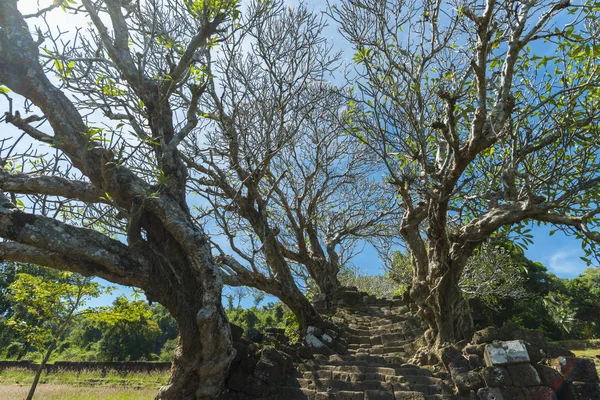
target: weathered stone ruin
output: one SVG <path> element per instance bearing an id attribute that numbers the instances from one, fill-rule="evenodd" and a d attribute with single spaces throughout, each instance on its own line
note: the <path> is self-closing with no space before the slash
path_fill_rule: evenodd
<path id="1" fill-rule="evenodd" d="M 462 351 L 454 347 L 447 348 L 444 354 L 444 362 L 451 375 L 457 398 L 487 400 L 600 400 L 600 384 L 593 360 L 578 358 L 568 351 L 556 347 L 548 346 L 541 332 L 532 330 L 520 329 L 515 325 L 509 324 L 500 329 L 492 327 L 476 332 L 470 344 L 463 347 Z"/>
<path id="2" fill-rule="evenodd" d="M 330 399 L 347 400 L 426 400 L 443 399 L 472 400 L 600 400 L 600 385 L 593 361 L 577 358 L 569 351 L 548 345 L 541 332 L 522 329 L 512 324 L 499 329 L 492 327 L 476 332 L 468 345 L 445 348 L 442 354 L 445 370 L 437 371 L 408 364 L 416 350 L 414 341 L 422 335 L 426 327 L 416 316 L 407 298 L 378 299 L 351 288 L 342 288 L 327 305 L 324 299 L 317 299 L 316 305 L 322 313 L 329 316 L 328 328 L 309 327 L 304 344 L 290 344 L 282 330 L 273 328 L 267 331 L 262 346 L 243 339 L 241 328 L 232 326 L 237 353 L 221 399 L 243 400 L 247 399 L 320 400 Z"/>
<path id="3" fill-rule="evenodd" d="M 386 299 L 377 299 L 351 288 L 344 288 L 338 292 L 332 301 L 330 312 L 331 330 L 312 327 L 308 329 L 304 346 L 289 344 L 281 332 L 271 331 L 266 336 L 279 339 L 274 346 L 258 350 L 258 346 L 240 338 L 241 333 L 235 338 L 238 354 L 234 362 L 223 399 L 283 399 L 288 400 L 303 399 L 320 400 L 329 399 L 352 400 L 415 400 L 444 399 L 451 395 L 451 384 L 447 373 L 437 373 L 405 363 L 413 352 L 412 343 L 425 330 L 422 322 L 411 314 L 406 301 L 402 298 Z"/>

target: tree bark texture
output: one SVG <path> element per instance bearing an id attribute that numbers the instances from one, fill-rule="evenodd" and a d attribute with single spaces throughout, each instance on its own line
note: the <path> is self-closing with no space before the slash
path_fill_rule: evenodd
<path id="1" fill-rule="evenodd" d="M 323 295 L 324 293 L 327 303 L 329 304 L 340 285 L 338 278 L 339 266 L 329 260 L 325 261 L 316 261 L 312 260 L 306 264 L 308 272 L 314 280 Z"/>
<path id="2" fill-rule="evenodd" d="M 265 259 L 277 275 L 281 289 L 281 293 L 278 297 L 290 308 L 297 318 L 303 334 L 310 325 L 318 325 L 321 320 L 320 316 L 309 301 L 299 289 L 295 282 L 290 268 L 285 258 L 281 252 L 276 237 L 268 227 L 263 244 Z"/>
<path id="3" fill-rule="evenodd" d="M 425 337 L 431 342 L 427 344 L 434 352 L 447 344 L 456 342 L 466 337 L 472 329 L 472 322 L 468 308 L 458 285 L 460 277 L 465 265 L 466 257 L 458 260 L 452 258 L 450 240 L 446 232 L 447 220 L 447 206 L 443 203 L 432 202 L 428 208 L 429 225 L 427 229 L 427 236 L 429 247 L 427 252 L 412 258 L 418 259 L 413 267 L 413 280 L 410 292 L 411 297 L 419 307 L 419 313 L 429 326 L 430 332 Z M 405 232 L 407 238 L 411 237 L 409 233 Z M 422 257 L 426 254 L 427 258 Z"/>
<path id="4" fill-rule="evenodd" d="M 165 306 L 177 321 L 179 333 L 179 344 L 176 350 L 168 385 L 160 389 L 157 399 L 163 400 L 178 399 L 213 399 L 220 391 L 225 380 L 229 366 L 235 355 L 232 343 L 229 325 L 221 303 L 222 283 L 219 271 L 214 266 L 207 241 L 205 239 L 203 252 L 192 255 L 187 254 L 164 226 L 151 215 L 142 215 L 140 223 L 146 228 L 149 234 L 147 242 L 140 244 L 146 253 L 151 255 L 151 274 L 153 278 L 144 288 L 149 299 L 155 300 Z"/>

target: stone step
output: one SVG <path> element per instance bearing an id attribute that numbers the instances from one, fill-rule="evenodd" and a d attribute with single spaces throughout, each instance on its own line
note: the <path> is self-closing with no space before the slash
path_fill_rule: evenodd
<path id="1" fill-rule="evenodd" d="M 319 370 L 327 370 L 341 372 L 356 372 L 354 373 L 366 372 L 368 367 L 365 365 L 338 365 L 316 364 L 302 364 L 295 367 L 300 372 L 312 371 Z"/>
<path id="2" fill-rule="evenodd" d="M 340 391 L 362 391 L 369 390 L 400 391 L 417 391 L 427 395 L 450 393 L 450 387 L 442 381 L 435 384 L 417 383 L 407 383 L 404 377 L 391 377 L 395 380 L 385 380 L 391 376 L 384 376 L 383 379 L 346 380 L 340 379 L 319 378 L 315 377 L 305 378 L 289 378 L 286 386 L 300 389 L 335 392 Z M 370 377 L 365 375 L 366 378 Z"/>
<path id="3" fill-rule="evenodd" d="M 424 393 L 419 392 L 415 391 L 396 391 L 395 390 L 394 395 L 395 400 L 428 400 Z"/>
<path id="4" fill-rule="evenodd" d="M 406 349 L 402 346 L 389 346 L 375 347 L 375 346 L 369 349 L 371 354 L 381 355 L 392 354 L 396 354 L 400 353 L 402 354 L 406 353 Z"/>
<path id="5" fill-rule="evenodd" d="M 410 385 L 433 385 L 444 384 L 444 381 L 442 379 L 435 377 L 422 376 L 414 375 L 407 375 L 401 377 Z"/>
<path id="6" fill-rule="evenodd" d="M 403 389 L 406 385 L 395 383 L 376 380 L 346 381 L 335 379 L 314 379 L 292 378 L 287 382 L 287 386 L 302 388 L 311 390 L 335 392 L 340 391 L 353 391 L 378 390 L 392 392 L 395 385 Z"/>
<path id="7" fill-rule="evenodd" d="M 317 392 L 317 397 L 316 395 L 315 400 L 327 400 L 331 399 L 342 400 L 364 400 L 364 392 L 360 391 L 339 391 L 335 393 L 325 392 Z"/>
<path id="8" fill-rule="evenodd" d="M 415 341 L 412 339 L 405 339 L 403 340 L 393 340 L 386 342 L 382 342 L 381 346 L 404 346 L 412 344 Z M 377 346 L 379 345 L 375 345 L 373 346 Z"/>
<path id="9" fill-rule="evenodd" d="M 426 395 L 436 395 L 440 394 L 451 393 L 451 390 L 449 386 L 443 383 L 438 384 L 414 384 L 408 385 L 411 390 L 420 392 Z"/>
<path id="10" fill-rule="evenodd" d="M 362 348 L 358 348 L 360 349 L 352 350 L 348 350 L 349 354 L 370 354 L 370 350 L 368 349 Z"/>
<path id="11" fill-rule="evenodd" d="M 413 339 L 406 339 L 405 335 L 393 334 L 385 334 L 387 335 L 364 336 L 350 336 L 348 340 L 348 344 L 349 348 L 363 347 L 380 346 L 384 345 L 397 346 L 409 344 L 413 342 Z"/>
<path id="12" fill-rule="evenodd" d="M 277 399 L 294 400 L 298 400 L 315 399 L 316 394 L 316 390 L 312 390 L 294 387 L 278 387 L 274 396 L 273 395 L 273 400 Z"/>
<path id="13" fill-rule="evenodd" d="M 451 399 L 451 388 L 446 382 L 447 376 L 435 374 L 429 370 L 405 363 L 411 350 L 410 345 L 415 337 L 422 335 L 424 326 L 412 316 L 407 314 L 408 310 L 399 300 L 387 300 L 360 306 L 356 309 L 338 307 L 338 322 L 347 327 L 339 332 L 348 352 L 347 354 L 315 355 L 313 360 L 297 365 L 295 371 L 283 388 L 279 388 L 276 396 L 272 399 L 293 400 L 299 399 L 316 400 L 442 400 Z"/>
<path id="14" fill-rule="evenodd" d="M 351 333 L 357 332 L 365 334 L 368 333 L 373 336 L 373 332 L 384 333 L 390 331 L 400 331 L 409 330 L 410 327 L 401 322 L 395 322 L 393 323 L 376 323 L 372 325 L 366 325 L 349 323 L 348 328 Z"/>
<path id="15" fill-rule="evenodd" d="M 393 322 L 389 320 L 383 320 L 381 321 L 374 321 L 367 323 L 360 322 L 356 321 L 355 322 L 349 321 L 346 322 L 349 328 L 354 329 L 361 329 L 365 330 L 376 329 L 385 329 L 404 328 L 408 328 L 413 325 L 408 321 L 401 321 Z"/>
<path id="16" fill-rule="evenodd" d="M 395 400 L 395 398 L 393 392 L 388 391 L 374 390 L 365 390 L 364 400 Z"/>
<path id="17" fill-rule="evenodd" d="M 326 370 L 329 371 L 361 373 L 380 373 L 386 375 L 391 375 L 407 377 L 418 376 L 433 378 L 435 377 L 431 371 L 408 364 L 395 364 L 367 365 L 363 364 L 357 365 L 351 365 L 347 364 L 337 365 L 323 364 L 320 362 L 314 362 L 311 364 L 307 363 L 297 365 L 295 369 L 299 372 L 320 371 Z"/>
<path id="18" fill-rule="evenodd" d="M 371 344 L 363 343 L 349 343 L 347 347 L 348 350 L 356 350 L 362 348 L 371 348 L 372 346 Z"/>
<path id="19" fill-rule="evenodd" d="M 416 391 L 395 391 L 394 396 L 395 400 L 449 400 L 455 397 L 449 394 L 441 395 L 442 394 L 429 395 Z"/>

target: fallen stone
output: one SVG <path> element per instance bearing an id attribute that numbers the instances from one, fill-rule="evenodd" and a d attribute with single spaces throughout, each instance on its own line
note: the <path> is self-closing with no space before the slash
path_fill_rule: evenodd
<path id="1" fill-rule="evenodd" d="M 464 347 L 463 352 L 468 355 L 473 354 L 478 356 L 483 359 L 484 357 L 485 348 L 486 344 L 480 344 L 478 345 L 468 345 Z"/>
<path id="2" fill-rule="evenodd" d="M 307 329 L 307 334 L 313 334 L 313 335 L 318 337 L 322 336 L 323 332 L 324 331 L 320 328 L 313 326 L 309 326 Z"/>
<path id="3" fill-rule="evenodd" d="M 244 387 L 246 383 L 246 378 L 249 376 L 240 373 L 234 372 L 235 373 L 230 373 L 226 385 L 229 388 L 235 391 L 243 391 Z"/>
<path id="4" fill-rule="evenodd" d="M 285 355 L 274 348 L 266 347 L 261 353 L 261 357 L 255 367 L 254 374 L 257 378 L 270 385 L 275 385 L 280 381 L 287 372 L 288 366 L 291 362 Z"/>
<path id="5" fill-rule="evenodd" d="M 313 334 L 310 333 L 305 336 L 305 343 L 313 349 L 313 353 L 315 353 L 327 355 L 331 355 L 335 353 L 335 352 Z"/>
<path id="6" fill-rule="evenodd" d="M 533 366 L 539 374 L 542 384 L 549 387 L 554 391 L 558 391 L 565 382 L 563 377 L 558 371 L 551 367 L 545 365 L 537 364 Z"/>
<path id="7" fill-rule="evenodd" d="M 592 359 L 572 357 L 560 357 L 550 360 L 550 366 L 555 369 L 568 381 L 573 381 L 593 383 L 599 382 L 598 374 L 593 360 Z"/>
<path id="8" fill-rule="evenodd" d="M 355 287 L 349 288 L 345 287 L 343 288 L 339 288 L 337 292 L 334 295 L 334 299 L 338 301 L 336 303 L 340 305 L 353 306 L 358 305 L 362 298 L 362 296 Z"/>
<path id="9" fill-rule="evenodd" d="M 265 395 L 269 393 L 270 388 L 265 382 L 258 378 L 254 376 L 248 376 L 245 380 L 243 387 L 241 391 L 242 391 L 254 397 L 265 397 Z"/>
<path id="10" fill-rule="evenodd" d="M 509 322 L 503 326 L 498 330 L 498 336 L 497 340 L 503 341 L 507 341 L 511 340 L 514 331 L 518 331 L 522 328 L 517 324 L 513 322 Z"/>
<path id="11" fill-rule="evenodd" d="M 230 327 L 232 338 L 233 341 L 237 341 L 242 337 L 244 330 L 239 326 L 232 323 L 230 323 Z"/>
<path id="12" fill-rule="evenodd" d="M 311 359 L 313 358 L 313 354 L 311 348 L 308 346 L 307 346 L 301 345 L 303 346 L 299 346 L 297 350 L 297 354 L 300 358 L 305 359 Z"/>
<path id="13" fill-rule="evenodd" d="M 502 394 L 500 389 L 496 387 L 484 387 L 486 388 L 482 388 L 477 391 L 477 396 L 479 400 L 504 400 L 504 398 Z"/>
<path id="14" fill-rule="evenodd" d="M 529 387 L 529 395 L 531 400 L 558 400 L 556 393 L 550 388 L 546 386 L 537 386 L 533 387 Z"/>
<path id="15" fill-rule="evenodd" d="M 509 336 L 514 340 L 521 340 L 525 342 L 526 346 L 530 359 L 531 363 L 537 363 L 546 357 L 547 345 L 544 337 L 542 332 L 535 330 L 524 329 L 521 329 L 510 332 Z"/>
<path id="16" fill-rule="evenodd" d="M 510 364 L 525 363 L 530 361 L 530 359 L 524 342 L 519 340 L 512 340 L 514 341 L 496 342 L 486 345 L 484 354 L 484 358 L 487 366 L 498 365 L 505 365 Z"/>
<path id="17" fill-rule="evenodd" d="M 469 362 L 466 358 L 462 357 L 461 358 L 457 360 L 452 362 L 448 365 L 448 369 L 451 375 L 453 376 L 466 373 L 470 370 L 470 367 Z"/>
<path id="18" fill-rule="evenodd" d="M 576 357 L 576 355 L 567 349 L 563 348 L 564 347 L 555 346 L 549 345 L 551 346 L 547 346 L 547 358 L 550 359 L 557 358 L 562 356 L 567 357 Z"/>
<path id="19" fill-rule="evenodd" d="M 257 364 L 254 374 L 257 378 L 263 381 L 269 385 L 274 385 L 278 383 L 281 379 L 282 375 L 282 371 L 276 365 L 270 364 L 261 359 Z"/>
<path id="20" fill-rule="evenodd" d="M 519 364 L 510 364 L 506 366 L 512 381 L 512 385 L 520 387 L 537 386 L 541 384 L 541 380 L 535 368 L 531 364 L 527 363 L 523 363 Z"/>
<path id="21" fill-rule="evenodd" d="M 475 332 L 472 339 L 473 344 L 477 344 L 490 343 L 498 339 L 498 330 L 495 326 L 491 326 Z"/>
<path id="22" fill-rule="evenodd" d="M 500 389 L 504 399 L 511 400 L 528 400 L 527 397 L 526 393 L 524 392 L 524 388 L 512 386 L 503 389 Z"/>
<path id="23" fill-rule="evenodd" d="M 297 350 L 295 347 L 283 344 L 277 344 L 276 347 L 279 351 L 286 355 L 289 359 L 294 359 L 297 355 Z"/>
<path id="24" fill-rule="evenodd" d="M 321 338 L 321 339 L 327 343 L 331 343 L 333 342 L 333 338 L 329 335 L 325 333 L 324 333 Z"/>
<path id="25" fill-rule="evenodd" d="M 247 375 L 252 375 L 254 368 L 260 357 L 258 353 L 258 349 L 255 344 L 251 343 L 247 344 L 241 341 L 233 342 L 233 346 L 236 351 L 235 357 L 231 364 L 231 371 L 235 371 L 242 374 Z"/>
<path id="26" fill-rule="evenodd" d="M 325 329 L 325 333 L 333 338 L 337 338 L 338 336 L 338 332 L 332 329 Z"/>
<path id="27" fill-rule="evenodd" d="M 569 382 L 568 388 L 573 400 L 596 400 L 600 399 L 600 383 L 571 382 Z"/>
<path id="28" fill-rule="evenodd" d="M 483 364 L 482 357 L 481 359 L 478 355 L 472 354 L 471 354 L 467 356 L 467 358 L 469 363 L 469 367 L 471 371 L 472 370 L 480 368 Z"/>
<path id="29" fill-rule="evenodd" d="M 454 346 L 450 345 L 452 346 L 447 346 L 440 349 L 440 356 L 443 363 L 445 367 L 449 369 L 450 364 L 459 360 L 464 359 L 464 357 L 460 350 Z"/>
<path id="30" fill-rule="evenodd" d="M 470 371 L 465 373 L 455 375 L 452 377 L 455 385 L 458 391 L 462 393 L 468 392 L 472 390 L 476 391 L 482 387 L 486 385 L 478 372 Z"/>

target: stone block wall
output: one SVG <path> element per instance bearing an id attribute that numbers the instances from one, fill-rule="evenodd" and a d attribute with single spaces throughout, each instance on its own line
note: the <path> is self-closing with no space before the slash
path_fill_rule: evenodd
<path id="1" fill-rule="evenodd" d="M 241 337 L 243 332 L 242 328 L 232 324 L 232 333 L 233 345 L 236 351 L 236 355 L 231 365 L 228 378 L 225 383 L 225 388 L 218 400 L 247 400 L 261 398 L 266 398 L 272 395 L 278 386 L 293 370 L 293 363 L 312 358 L 314 354 L 309 347 L 299 344 L 290 344 L 282 329 L 274 328 L 269 328 L 264 336 L 269 345 L 258 344 Z"/>
<path id="2" fill-rule="evenodd" d="M 600 400 L 600 382 L 593 360 L 576 357 L 567 350 L 553 347 L 547 345 L 541 332 L 521 329 L 511 324 L 499 329 L 492 327 L 476 332 L 471 342 L 461 350 L 451 347 L 444 349 L 443 354 L 444 362 L 451 375 L 458 398 L 486 400 Z"/>
<path id="3" fill-rule="evenodd" d="M 124 373 L 155 372 L 162 372 L 169 371 L 171 367 L 171 362 L 151 362 L 137 361 L 115 362 L 88 362 L 66 361 L 58 361 L 51 364 L 47 364 L 45 369 L 47 373 L 63 371 L 81 372 L 86 370 L 99 371 L 115 371 Z M 39 368 L 39 364 L 28 361 L 0 361 L 0 371 L 9 368 L 17 368 L 26 369 L 34 371 Z"/>

